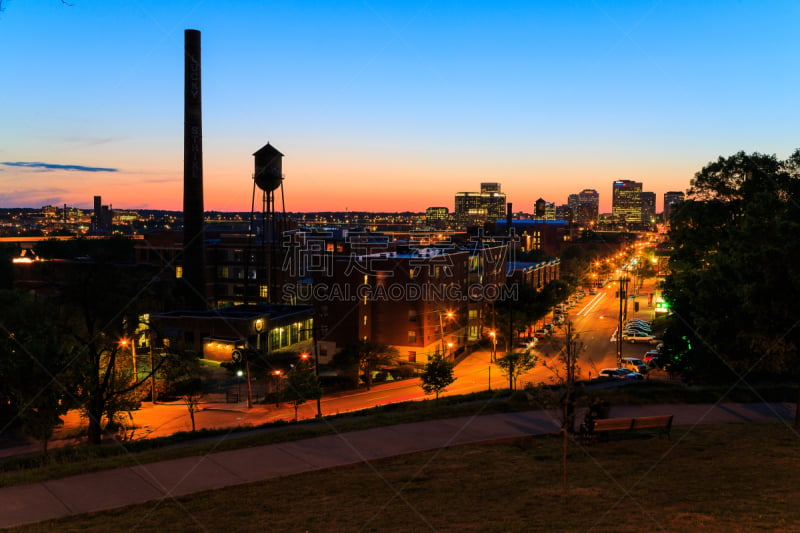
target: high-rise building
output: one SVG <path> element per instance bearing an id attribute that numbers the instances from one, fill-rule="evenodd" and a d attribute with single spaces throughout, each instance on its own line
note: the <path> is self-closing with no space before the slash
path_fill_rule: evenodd
<path id="1" fill-rule="evenodd" d="M 585 189 L 576 195 L 569 195 L 576 197 L 576 204 L 573 210 L 576 222 L 580 225 L 585 226 L 593 226 L 597 223 L 599 212 L 599 193 L 593 189 Z"/>
<path id="2" fill-rule="evenodd" d="M 618 221 L 622 222 L 626 225 L 631 224 L 639 224 L 642 219 L 642 183 L 631 180 L 618 180 L 613 182 L 612 195 L 612 214 Z"/>
<path id="3" fill-rule="evenodd" d="M 653 192 L 641 192 L 641 222 L 646 227 L 654 225 L 656 221 L 656 194 Z"/>
<path id="4" fill-rule="evenodd" d="M 428 207 L 426 210 L 426 223 L 437 226 L 446 224 L 449 219 L 449 209 L 446 207 Z"/>
<path id="5" fill-rule="evenodd" d="M 506 195 L 500 191 L 500 183 L 481 183 L 481 192 L 458 192 L 455 196 L 455 206 L 454 215 L 457 221 L 464 224 L 481 224 L 487 222 L 493 222 L 505 216 L 506 200 Z"/>
<path id="6" fill-rule="evenodd" d="M 672 210 L 675 205 L 685 200 L 685 195 L 683 192 L 675 191 L 672 191 L 664 193 L 664 201 L 663 216 L 665 223 L 668 223 L 671 215 Z"/>
<path id="7" fill-rule="evenodd" d="M 556 220 L 555 202 L 548 202 L 541 198 L 539 198 L 534 205 L 533 220 Z"/>

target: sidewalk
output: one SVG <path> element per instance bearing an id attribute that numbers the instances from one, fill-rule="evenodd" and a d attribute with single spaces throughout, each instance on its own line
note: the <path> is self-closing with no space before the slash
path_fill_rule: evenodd
<path id="1" fill-rule="evenodd" d="M 73 515 L 104 510 L 152 501 L 156 504 L 161 500 L 198 492 L 318 470 L 451 446 L 495 441 L 557 432 L 559 423 L 545 410 L 421 422 L 383 427 L 283 443 L 172 460 L 92 473 L 20 486 L 0 488 L 0 527 L 5 528 Z M 730 404 L 716 405 L 665 404 L 638 406 L 616 406 L 612 408 L 611 417 L 647 416 L 669 414 L 674 415 L 673 425 L 686 426 L 705 424 L 793 421 L 795 404 Z"/>

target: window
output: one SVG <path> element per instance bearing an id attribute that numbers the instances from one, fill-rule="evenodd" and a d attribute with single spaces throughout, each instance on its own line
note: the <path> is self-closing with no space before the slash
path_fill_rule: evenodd
<path id="1" fill-rule="evenodd" d="M 183 268 L 182 266 L 176 266 L 175 269 L 175 275 L 176 279 L 178 279 L 182 278 Z"/>
<path id="2" fill-rule="evenodd" d="M 414 309 L 408 311 L 408 320 L 411 322 L 416 322 L 418 316 L 416 310 L 412 310 Z"/>
<path id="3" fill-rule="evenodd" d="M 416 351 L 409 351 L 408 354 L 408 361 L 413 363 L 416 362 Z"/>
<path id="4" fill-rule="evenodd" d="M 408 333 L 408 342 L 411 343 L 415 343 L 417 339 L 416 333 L 417 332 L 413 330 L 409 330 Z"/>

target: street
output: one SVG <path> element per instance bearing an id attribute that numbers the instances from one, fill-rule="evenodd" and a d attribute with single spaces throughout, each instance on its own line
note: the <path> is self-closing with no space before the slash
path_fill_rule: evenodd
<path id="1" fill-rule="evenodd" d="M 598 375 L 599 369 L 617 366 L 616 342 L 610 341 L 618 323 L 619 301 L 615 296 L 616 287 L 611 283 L 594 294 L 585 296 L 568 314 L 568 319 L 583 348 L 578 355 L 578 379 L 588 379 Z M 433 398 L 424 394 L 418 378 L 378 384 L 368 391 L 364 389 L 326 394 L 319 403 L 323 415 L 339 414 L 387 404 Z M 248 410 L 245 401 L 237 403 L 204 403 L 195 415 L 197 429 L 226 428 L 241 426 L 255 426 L 278 420 L 294 420 L 294 408 L 289 404 L 255 404 Z M 167 436 L 177 432 L 192 430 L 188 409 L 182 401 L 154 404 L 145 401 L 139 410 L 131 412 L 131 419 L 126 421 L 126 439 L 137 439 Z M 490 364 L 490 351 L 475 351 L 459 361 L 454 370 L 456 380 L 441 396 L 458 395 L 482 391 L 508 389 L 508 379 L 497 365 Z M 556 374 L 559 367 L 558 354 L 564 345 L 566 325 L 555 328 L 553 336 L 541 340 L 535 349 L 539 359 L 537 366 L 518 378 L 518 388 L 523 388 L 526 383 L 557 383 Z M 642 287 L 638 312 L 633 312 L 633 304 L 627 301 L 629 316 L 651 320 L 652 309 L 647 306 L 647 294 L 654 291 L 652 279 Z M 75 435 L 78 428 L 86 424 L 78 411 L 71 411 L 65 418 L 65 425 L 56 431 L 56 439 Z M 640 357 L 650 346 L 622 343 L 623 357 Z M 314 418 L 317 413 L 316 401 L 309 401 L 298 408 L 298 419 Z M 31 451 L 37 450 L 38 444 L 34 444 Z"/>

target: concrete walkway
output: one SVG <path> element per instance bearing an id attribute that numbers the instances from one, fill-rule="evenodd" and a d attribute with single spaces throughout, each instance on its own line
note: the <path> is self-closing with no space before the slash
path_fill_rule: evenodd
<path id="1" fill-rule="evenodd" d="M 26 485 L 0 488 L 0 527 L 10 527 L 73 515 L 111 509 L 151 501 L 155 503 L 161 500 L 192 493 L 345 465 L 355 464 L 400 455 L 458 445 L 488 442 L 557 432 L 559 424 L 550 413 L 543 411 L 522 412 L 428 421 L 370 429 L 283 443 L 172 460 L 92 473 Z M 668 414 L 674 415 L 674 425 L 685 426 L 703 424 L 793 421 L 795 404 L 731 404 L 711 405 L 661 404 L 638 406 L 614 406 L 611 412 L 612 417 L 646 416 Z"/>

